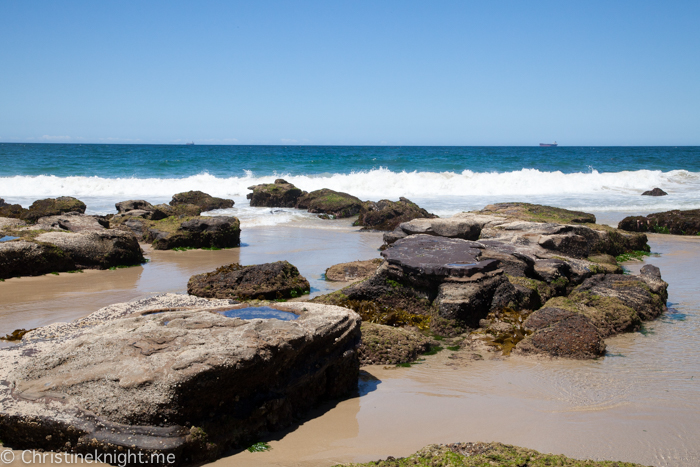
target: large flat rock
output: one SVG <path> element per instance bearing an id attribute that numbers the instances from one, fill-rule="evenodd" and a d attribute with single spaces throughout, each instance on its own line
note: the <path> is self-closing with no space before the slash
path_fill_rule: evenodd
<path id="1" fill-rule="evenodd" d="M 6 447 L 77 452 L 116 451 L 175 453 L 177 465 L 213 459 L 227 449 L 252 439 L 267 430 L 278 430 L 321 399 L 340 396 L 356 387 L 359 364 L 356 348 L 359 342 L 359 316 L 345 308 L 308 303 L 287 303 L 283 308 L 299 316 L 293 320 L 228 318 L 218 312 L 236 307 L 235 302 L 171 294 L 107 307 L 73 323 L 52 325 L 30 332 L 18 346 L 0 350 L 0 437 Z"/>

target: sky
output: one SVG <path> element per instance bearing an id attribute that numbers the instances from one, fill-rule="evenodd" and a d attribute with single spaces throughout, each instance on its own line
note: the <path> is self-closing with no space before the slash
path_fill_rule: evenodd
<path id="1" fill-rule="evenodd" d="M 694 1 L 434 1 L 387 0 L 319 1 L 76 1 L 0 0 L 0 142 L 139 143 L 365 145 L 530 145 L 557 140 L 561 145 L 700 145 L 700 2 Z"/>

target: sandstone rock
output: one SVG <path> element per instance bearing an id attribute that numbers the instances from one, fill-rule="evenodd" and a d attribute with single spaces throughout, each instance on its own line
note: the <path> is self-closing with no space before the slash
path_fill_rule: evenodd
<path id="1" fill-rule="evenodd" d="M 286 261 L 273 262 L 258 265 L 242 266 L 236 263 L 221 267 L 212 272 L 192 276 L 188 283 L 188 293 L 195 296 L 211 298 L 268 299 L 294 298 L 309 292 L 310 288 L 309 282 L 299 273 L 298 269 Z"/>
<path id="2" fill-rule="evenodd" d="M 52 232 L 44 233 L 36 237 L 37 242 L 49 243 L 56 246 L 69 255 L 72 260 L 78 268 L 95 268 L 104 269 L 114 266 L 142 264 L 144 260 L 142 251 L 136 238 L 129 232 L 105 229 L 100 231 L 87 231 L 76 233 Z"/>
<path id="3" fill-rule="evenodd" d="M 338 397 L 356 388 L 359 366 L 356 348 L 360 337 L 360 317 L 346 309 L 307 303 L 288 303 L 284 308 L 300 316 L 291 321 L 227 318 L 215 311 L 233 308 L 230 300 L 209 300 L 173 294 L 110 306 L 74 323 L 52 325 L 29 332 L 18 346 L 0 349 L 0 436 L 6 448 L 90 452 L 173 453 L 176 465 L 206 462 L 264 433 L 279 430 L 323 399 Z"/>
<path id="4" fill-rule="evenodd" d="M 185 217 L 181 219 L 171 217 L 158 221 L 143 221 L 139 224 L 132 223 L 135 228 L 143 231 L 143 240 L 152 243 L 154 249 L 163 250 L 178 248 L 227 248 L 240 246 L 240 222 L 236 217 L 216 216 L 214 217 Z"/>
<path id="5" fill-rule="evenodd" d="M 26 226 L 26 222 L 23 221 L 17 218 L 7 217 L 0 217 L 0 230 L 6 229 L 10 229 L 12 230 Z"/>
<path id="6" fill-rule="evenodd" d="M 353 225 L 362 226 L 367 229 L 390 231 L 394 230 L 399 224 L 420 218 L 436 218 L 437 216 L 428 212 L 406 198 L 401 197 L 397 203 L 389 200 L 382 200 L 378 202 L 368 201 L 362 204 L 358 219 Z"/>
<path id="7" fill-rule="evenodd" d="M 18 204 L 9 204 L 5 202 L 5 200 L 0 198 L 0 217 L 7 218 L 13 218 L 20 219 L 27 210 Z"/>
<path id="8" fill-rule="evenodd" d="M 646 273 L 638 276 L 613 274 L 601 274 L 595 275 L 585 281 L 571 292 L 567 297 L 556 297 L 549 300 L 544 306 L 559 308 L 586 316 L 604 337 L 619 333 L 637 330 L 643 321 L 657 318 L 666 308 L 666 284 L 651 269 L 647 269 Z M 652 285 L 657 292 L 652 292 Z"/>
<path id="9" fill-rule="evenodd" d="M 494 298 L 499 287 L 506 285 L 512 287 L 513 297 L 515 290 L 503 274 L 467 282 L 445 282 L 439 286 L 439 293 L 435 301 L 438 305 L 439 315 L 444 318 L 458 321 L 469 327 L 474 328 L 478 327 L 480 320 L 485 318 L 490 311 L 507 306 L 509 300 L 497 300 L 494 304 Z"/>
<path id="10" fill-rule="evenodd" d="M 54 199 L 50 198 L 35 201 L 26 212 L 22 214 L 21 218 L 30 222 L 36 222 L 40 217 L 54 216 L 70 212 L 74 212 L 82 214 L 86 211 L 86 205 L 81 201 L 72 197 L 65 196 Z"/>
<path id="11" fill-rule="evenodd" d="M 374 364 L 387 365 L 393 365 L 415 361 L 421 353 L 429 352 L 431 345 L 431 339 L 413 330 L 363 322 L 361 326 L 361 344 L 358 351 L 361 365 L 370 365 Z"/>
<path id="12" fill-rule="evenodd" d="M 536 311 L 528 317 L 524 323 L 525 328 L 534 332 L 532 335 L 526 337 L 516 345 L 516 353 L 525 354 L 544 354 L 555 357 L 561 357 L 579 359 L 595 358 L 604 355 L 606 347 L 602 335 L 586 316 L 562 309 L 547 307 Z"/>
<path id="13" fill-rule="evenodd" d="M 618 228 L 626 231 L 637 232 L 650 232 L 671 234 L 678 235 L 696 235 L 700 234 L 700 208 L 693 210 L 676 210 L 652 214 L 645 216 L 638 216 L 626 217 L 619 223 Z"/>
<path id="14" fill-rule="evenodd" d="M 484 216 L 468 213 L 463 213 L 455 215 L 449 218 L 415 219 L 411 221 L 402 223 L 395 228 L 393 232 L 385 234 L 384 239 L 385 243 L 390 244 L 400 239 L 410 235 L 422 234 L 453 238 L 459 238 L 469 240 L 475 240 L 479 239 L 482 228 L 488 223 L 493 222 L 497 224 L 506 219 L 494 216 Z"/>
<path id="15" fill-rule="evenodd" d="M 664 196 L 669 194 L 667 193 L 658 187 L 651 190 L 646 191 L 641 194 L 644 196 Z"/>
<path id="16" fill-rule="evenodd" d="M 512 202 L 510 203 L 499 203 L 487 206 L 477 213 L 491 215 L 496 215 L 529 221 L 568 224 L 582 224 L 587 223 L 596 224 L 596 217 L 592 214 L 548 206 L 518 202 Z"/>
<path id="17" fill-rule="evenodd" d="M 249 190 L 253 190 L 253 193 L 249 193 L 246 197 L 250 200 L 250 205 L 254 207 L 285 207 L 292 208 L 296 206 L 300 196 L 307 194 L 293 185 L 282 179 L 277 179 L 271 184 L 261 184 L 248 187 Z"/>
<path id="18" fill-rule="evenodd" d="M 358 214 L 362 206 L 362 201 L 357 197 L 341 192 L 337 192 L 326 188 L 314 191 L 303 195 L 299 197 L 296 206 L 299 209 L 306 209 L 311 213 L 320 213 L 332 215 L 336 218 L 342 218 L 351 217 Z"/>
<path id="19" fill-rule="evenodd" d="M 325 273 L 326 279 L 330 281 L 338 281 L 347 282 L 365 279 L 375 273 L 382 261 L 381 259 L 372 259 L 374 260 L 356 261 L 334 265 L 327 269 Z"/>
<path id="20" fill-rule="evenodd" d="M 56 229 L 65 230 L 73 232 L 96 231 L 106 230 L 104 229 L 109 226 L 109 221 L 100 216 L 91 216 L 82 214 L 75 212 L 69 212 L 64 214 L 39 218 L 37 221 L 37 226 L 44 230 L 51 230 Z"/>
<path id="21" fill-rule="evenodd" d="M 137 210 L 148 211 L 152 211 L 154 207 L 152 204 L 147 201 L 143 200 L 127 200 L 115 204 L 118 213 L 125 213 L 131 211 Z"/>
<path id="22" fill-rule="evenodd" d="M 225 199 L 214 197 L 206 193 L 199 191 L 191 191 L 175 194 L 169 204 L 175 206 L 185 204 L 192 204 L 200 207 L 204 211 L 209 211 L 217 209 L 226 209 L 234 206 L 234 201 L 229 199 Z"/>
<path id="23" fill-rule="evenodd" d="M 0 242 L 0 279 L 22 276 L 33 276 L 56 272 L 72 270 L 76 269 L 76 265 L 72 258 L 68 255 L 62 249 L 50 244 L 42 244 L 21 240 L 6 242 Z"/>

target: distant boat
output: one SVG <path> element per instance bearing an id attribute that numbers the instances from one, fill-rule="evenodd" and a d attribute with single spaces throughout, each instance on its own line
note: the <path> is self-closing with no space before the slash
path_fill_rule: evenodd
<path id="1" fill-rule="evenodd" d="M 540 143 L 539 146 L 542 147 L 557 147 L 558 145 L 558 143 L 556 141 L 552 143 Z"/>
<path id="2" fill-rule="evenodd" d="M 185 144 L 188 146 L 191 146 L 195 144 L 194 142 L 190 142 Z"/>

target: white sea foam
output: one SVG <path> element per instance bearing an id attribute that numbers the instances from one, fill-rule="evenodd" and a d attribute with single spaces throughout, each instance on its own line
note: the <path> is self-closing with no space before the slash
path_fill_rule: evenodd
<path id="1" fill-rule="evenodd" d="M 66 195 L 78 197 L 87 203 L 90 212 L 103 213 L 114 212 L 114 203 L 126 199 L 146 199 L 154 203 L 169 201 L 173 193 L 191 190 L 200 190 L 220 197 L 233 198 L 236 202 L 236 214 L 258 225 L 268 225 L 299 220 L 298 214 L 251 208 L 245 198 L 249 186 L 261 183 L 270 183 L 280 176 L 305 191 L 327 188 L 350 193 L 362 199 L 397 199 L 404 196 L 441 215 L 447 215 L 467 209 L 475 209 L 489 203 L 504 201 L 528 201 L 591 211 L 648 212 L 675 209 L 689 209 L 700 208 L 700 173 L 678 170 L 666 172 L 645 170 L 602 173 L 593 170 L 587 173 L 546 172 L 530 169 L 502 173 L 460 172 L 395 172 L 382 168 L 373 170 L 343 174 L 299 175 L 280 174 L 267 176 L 257 176 L 248 170 L 242 177 L 218 177 L 205 173 L 183 178 L 144 178 L 58 177 L 52 175 L 0 177 L 0 197 L 10 202 L 28 205 L 36 199 Z M 641 192 L 658 186 L 668 192 L 668 197 L 640 197 Z"/>

